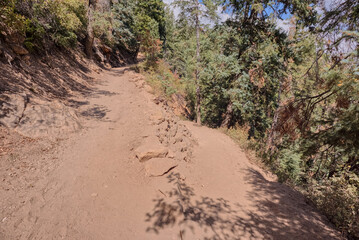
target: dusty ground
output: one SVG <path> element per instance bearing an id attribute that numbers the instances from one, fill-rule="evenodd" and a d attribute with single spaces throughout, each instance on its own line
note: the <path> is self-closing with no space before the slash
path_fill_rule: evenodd
<path id="1" fill-rule="evenodd" d="M 340 239 L 340 235 L 320 214 L 307 204 L 300 194 L 275 181 L 249 162 L 245 155 L 231 139 L 218 131 L 179 120 L 170 110 L 149 93 L 151 89 L 145 85 L 141 77 L 126 68 L 117 68 L 97 76 L 100 81 L 96 93 L 84 98 L 75 99 L 78 115 L 74 118 L 81 127 L 66 137 L 26 138 L 14 132 L 2 129 L 0 151 L 0 239 L 104 239 L 189 239 Z"/>

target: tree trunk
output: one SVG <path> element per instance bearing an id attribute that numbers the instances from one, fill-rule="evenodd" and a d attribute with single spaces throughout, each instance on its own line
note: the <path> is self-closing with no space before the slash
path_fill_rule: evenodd
<path id="1" fill-rule="evenodd" d="M 280 82 L 278 92 L 278 106 L 274 114 L 273 121 L 270 131 L 269 135 L 268 136 L 266 150 L 271 152 L 272 153 L 273 153 L 274 147 L 275 132 L 278 124 L 279 113 L 281 102 L 281 94 L 282 82 Z"/>
<path id="2" fill-rule="evenodd" d="M 88 3 L 87 19 L 88 21 L 86 37 L 85 44 L 85 52 L 88 58 L 92 59 L 93 57 L 93 53 L 94 37 L 95 39 L 92 22 L 93 23 L 94 12 L 96 11 L 104 13 L 105 12 L 111 12 L 111 4 L 114 0 L 113 1 L 109 0 L 89 0 Z"/>
<path id="3" fill-rule="evenodd" d="M 92 24 L 93 19 L 94 5 L 92 1 L 90 0 L 89 2 L 87 16 L 88 22 L 87 29 L 87 33 L 85 43 L 85 52 L 88 58 L 91 59 L 93 58 L 93 52 L 94 34 Z"/>
<path id="4" fill-rule="evenodd" d="M 196 91 L 196 106 L 197 124 L 201 124 L 201 94 L 199 80 L 199 73 L 200 53 L 200 31 L 199 12 L 199 2 L 200 1 L 196 0 L 196 40 L 197 44 L 196 55 L 196 69 L 195 73 Z"/>
<path id="5" fill-rule="evenodd" d="M 221 126 L 221 127 L 225 127 L 230 128 L 232 125 L 233 108 L 233 104 L 232 101 L 230 101 L 227 107 L 226 112 L 225 119 L 222 121 Z"/>

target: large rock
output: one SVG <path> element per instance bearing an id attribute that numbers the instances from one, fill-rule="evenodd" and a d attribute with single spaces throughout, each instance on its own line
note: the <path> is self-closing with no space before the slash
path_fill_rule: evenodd
<path id="1" fill-rule="evenodd" d="M 162 158 L 166 157 L 168 153 L 168 149 L 159 144 L 154 141 L 148 141 L 142 145 L 135 150 L 136 156 L 139 160 L 140 162 L 144 162 L 149 160 L 153 158 Z"/>
<path id="2" fill-rule="evenodd" d="M 175 168 L 176 168 L 178 164 L 175 160 L 167 158 L 153 158 L 145 163 L 145 167 L 146 175 L 152 177 L 157 177 L 162 176 L 167 174 Z"/>

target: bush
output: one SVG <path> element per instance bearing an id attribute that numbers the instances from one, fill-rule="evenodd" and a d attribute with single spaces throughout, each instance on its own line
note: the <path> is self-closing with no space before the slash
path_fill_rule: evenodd
<path id="1" fill-rule="evenodd" d="M 46 32 L 48 32 L 51 39 L 53 41 L 59 46 L 65 47 L 69 47 L 74 46 L 77 40 L 77 34 L 85 31 L 86 23 L 86 9 L 85 5 L 83 1 L 69 0 L 60 0 L 46 1 L 42 0 L 34 4 L 33 7 L 35 15 L 31 20 L 33 26 L 38 26 L 34 28 L 39 29 L 39 25 L 44 28 Z M 30 38 L 34 36 L 34 40 L 40 36 L 34 35 L 30 35 Z M 34 33 L 39 32 L 36 30 L 34 31 L 29 31 L 29 33 Z"/>
<path id="2" fill-rule="evenodd" d="M 294 151 L 290 149 L 285 149 L 283 150 L 282 150 L 277 158 L 277 166 L 276 173 L 278 176 L 280 181 L 285 182 L 283 181 L 289 180 L 296 184 L 300 183 L 302 173 L 302 169 L 301 164 L 303 163 L 301 154 Z"/>
<path id="3" fill-rule="evenodd" d="M 181 93 L 183 96 L 185 86 L 180 81 L 171 71 L 168 65 L 162 60 L 158 60 L 155 65 L 147 61 L 140 65 L 140 71 L 144 74 L 149 85 L 153 88 L 157 95 L 163 96 L 168 99 L 175 93 Z"/>
<path id="4" fill-rule="evenodd" d="M 359 179 L 357 175 L 348 173 L 343 173 L 339 176 L 336 176 L 319 183 L 320 182 L 312 182 L 308 191 L 311 199 L 320 210 L 325 213 L 328 218 L 338 227 L 344 232 L 348 232 L 350 236 L 359 239 L 359 188 L 358 190 L 359 183 Z"/>
<path id="5" fill-rule="evenodd" d="M 30 51 L 36 48 L 40 49 L 45 46 L 45 40 L 53 41 L 57 46 L 68 47 L 74 46 L 77 40 L 77 36 L 86 30 L 86 7 L 84 1 L 70 0 L 54 0 L 50 1 L 42 0 L 37 1 L 15 0 L 7 0 L 0 3 L 0 34 L 7 35 L 19 34 L 25 38 L 25 45 Z"/>
<path id="6" fill-rule="evenodd" d="M 15 11 L 16 9 L 16 1 L 14 0 L 2 0 L 4 1 L 0 1 L 0 35 L 6 35 L 11 34 L 17 32 L 15 33 L 25 34 L 26 28 L 28 22 L 27 18 L 20 14 Z"/>

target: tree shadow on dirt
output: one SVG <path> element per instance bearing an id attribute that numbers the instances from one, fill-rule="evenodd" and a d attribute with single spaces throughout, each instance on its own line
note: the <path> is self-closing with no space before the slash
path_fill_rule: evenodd
<path id="1" fill-rule="evenodd" d="M 88 109 L 82 112 L 81 111 L 81 115 L 87 118 L 93 118 L 99 120 L 103 119 L 109 111 L 105 106 L 95 105 L 95 106 Z"/>
<path id="2" fill-rule="evenodd" d="M 100 90 L 94 87 L 96 82 L 94 78 L 90 76 L 91 70 L 88 66 L 86 59 L 80 57 L 70 52 L 65 52 L 57 50 L 53 50 L 53 52 L 47 56 L 43 55 L 32 55 L 28 62 L 19 60 L 13 62 L 12 65 L 0 61 L 0 95 L 5 94 L 14 94 L 27 92 L 33 96 L 48 100 L 57 99 L 65 101 L 75 96 L 87 96 L 112 95 L 116 93 Z"/>
<path id="3" fill-rule="evenodd" d="M 189 231 L 205 240 L 236 239 L 340 239 L 331 235 L 330 230 L 323 223 L 328 224 L 326 220 L 322 219 L 320 215 L 304 202 L 303 197 L 298 193 L 279 183 L 267 181 L 260 173 L 252 169 L 247 169 L 244 173 L 249 184 L 254 186 L 255 191 L 249 192 L 246 197 L 252 201 L 253 207 L 250 208 L 243 206 L 239 203 L 234 203 L 222 198 L 214 198 L 202 196 L 196 196 L 193 188 L 189 186 L 183 181 L 178 173 L 172 173 L 167 177 L 168 181 L 173 187 L 170 191 L 163 193 L 164 196 L 153 200 L 154 204 L 152 211 L 146 214 L 146 221 L 149 225 L 146 231 L 158 234 L 163 230 L 168 228 L 177 227 L 181 228 L 179 235 L 179 239 L 186 239 L 186 232 Z"/>
<path id="4" fill-rule="evenodd" d="M 93 79 L 87 75 L 90 71 L 85 62 L 76 59 L 73 55 L 55 51 L 53 55 L 57 57 L 37 56 L 32 56 L 30 60 L 31 64 L 27 64 L 23 61 L 15 61 L 12 65 L 0 63 L 1 67 L 0 84 L 0 95 L 2 92 L 13 93 L 22 92 L 25 90 L 30 90 L 35 95 L 49 98 L 54 97 L 61 99 L 68 97 L 74 92 L 82 94 L 91 93 L 91 84 L 93 83 Z"/>
<path id="5" fill-rule="evenodd" d="M 28 103 L 32 105 L 40 103 L 53 102 L 64 104 L 66 106 L 74 109 L 82 116 L 89 118 L 100 120 L 104 119 L 109 110 L 102 106 L 90 106 L 90 101 L 82 100 L 84 97 L 97 98 L 104 96 L 115 96 L 117 93 L 100 89 L 96 86 L 102 83 L 89 75 L 91 72 L 90 66 L 87 60 L 75 54 L 68 52 L 54 50 L 49 56 L 41 55 L 31 55 L 29 62 L 18 59 L 11 64 L 0 62 L 0 119 L 14 116 L 21 115 L 21 109 Z M 56 108 L 59 106 L 49 104 L 49 108 Z M 4 126 L 10 126 L 8 122 Z"/>

